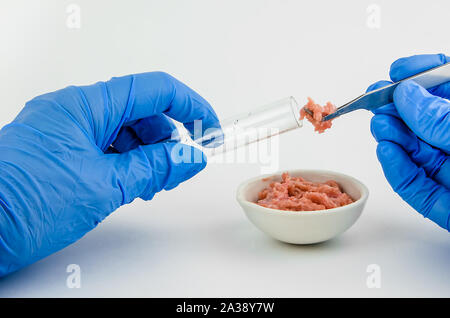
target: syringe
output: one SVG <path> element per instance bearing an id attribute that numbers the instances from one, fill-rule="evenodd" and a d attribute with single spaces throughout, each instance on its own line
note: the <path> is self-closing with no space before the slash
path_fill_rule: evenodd
<path id="1" fill-rule="evenodd" d="M 182 137 L 182 142 L 188 143 L 200 148 L 209 157 L 235 149 L 298 128 L 302 127 L 302 121 L 299 119 L 300 115 L 300 108 L 293 96 L 265 105 L 244 113 L 226 119 L 220 122 L 222 128 L 222 132 L 216 130 L 208 131 L 202 136 L 198 138 L 194 137 L 195 145 L 192 141 L 188 136 Z M 201 145 L 207 145 L 202 147 Z"/>

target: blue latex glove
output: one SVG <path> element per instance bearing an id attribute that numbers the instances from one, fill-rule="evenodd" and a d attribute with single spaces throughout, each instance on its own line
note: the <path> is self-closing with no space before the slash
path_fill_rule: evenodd
<path id="1" fill-rule="evenodd" d="M 183 122 L 186 128 L 193 134 L 195 120 L 201 120 L 203 130 L 220 127 L 216 114 L 208 103 L 200 95 L 166 73 L 154 72 L 116 78 L 89 86 L 71 87 L 37 97 L 29 101 L 13 122 L 2 128 L 0 132 L 0 277 L 59 250 L 74 242 L 91 230 L 108 215 L 122 205 L 129 203 L 138 197 L 149 201 L 158 191 L 172 189 L 182 182 L 192 177 L 205 167 L 206 160 L 202 152 L 194 148 L 170 140 L 174 126 L 170 118 Z"/>
<path id="2" fill-rule="evenodd" d="M 387 105 L 376 110 L 371 122 L 371 131 L 378 143 L 377 154 L 385 175 L 392 187 L 407 203 L 424 216 L 447 230 L 450 228 L 450 162 L 448 155 L 450 151 L 450 99 L 450 82 L 438 86 L 427 91 L 413 81 L 406 81 L 398 86 L 394 93 L 394 103 Z M 436 55 L 419 55 L 400 59 L 393 63 L 390 70 L 391 80 L 395 82 L 420 72 L 449 62 L 450 58 L 441 54 Z M 367 91 L 376 89 L 391 83 L 387 81 L 382 81 L 372 85 Z"/>

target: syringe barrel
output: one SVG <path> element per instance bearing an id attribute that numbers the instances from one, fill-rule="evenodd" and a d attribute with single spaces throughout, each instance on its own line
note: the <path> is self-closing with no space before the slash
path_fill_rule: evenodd
<path id="1" fill-rule="evenodd" d="M 228 118 L 220 122 L 222 128 L 223 136 L 218 131 L 207 132 L 202 138 L 194 140 L 201 145 L 206 143 L 210 140 L 214 140 L 209 145 L 203 148 L 208 155 L 215 155 L 271 137 L 303 126 L 300 118 L 300 107 L 292 96 L 257 108 L 242 114 Z"/>

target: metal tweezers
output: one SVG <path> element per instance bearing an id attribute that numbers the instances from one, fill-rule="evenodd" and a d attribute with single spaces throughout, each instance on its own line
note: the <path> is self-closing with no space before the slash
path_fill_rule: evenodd
<path id="1" fill-rule="evenodd" d="M 439 85 L 450 81 L 450 63 L 445 64 L 417 74 L 387 86 L 369 92 L 358 97 L 338 108 L 335 112 L 328 115 L 323 118 L 322 121 L 327 121 L 335 118 L 347 113 L 360 109 L 372 110 L 393 102 L 393 94 L 396 87 L 402 82 L 409 80 L 413 80 L 426 89 L 429 89 Z M 308 109 L 304 108 L 305 111 L 312 116 L 312 112 Z"/>

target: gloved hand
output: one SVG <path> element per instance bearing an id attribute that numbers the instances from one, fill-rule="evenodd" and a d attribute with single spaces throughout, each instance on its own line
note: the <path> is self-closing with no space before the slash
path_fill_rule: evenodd
<path id="1" fill-rule="evenodd" d="M 450 144 L 450 81 L 427 91 L 413 81 L 406 81 L 398 86 L 394 93 L 394 103 L 382 107 L 376 110 L 371 122 L 371 131 L 378 143 L 377 154 L 385 175 L 394 190 L 410 205 L 425 217 L 430 219 L 445 229 L 450 230 L 450 162 L 449 158 Z M 450 58 L 441 54 L 436 55 L 419 55 L 400 59 L 393 63 L 390 70 L 391 80 L 395 82 L 431 68 L 450 62 Z M 391 83 L 387 81 L 380 81 L 369 87 L 368 92 Z"/>
<path id="2" fill-rule="evenodd" d="M 199 95 L 171 76 L 160 72 L 154 72 L 121 77 L 89 86 L 71 87 L 37 97 L 28 102 L 15 120 L 0 131 L 0 277 L 59 250 L 79 239 L 120 206 L 129 203 L 138 197 L 148 201 L 159 191 L 172 189 L 182 182 L 192 177 L 205 167 L 206 159 L 200 150 L 170 140 L 174 125 L 170 118 L 182 122 L 190 132 L 194 133 L 194 120 L 200 120 L 203 131 L 210 128 L 220 129 L 218 118 L 209 104 Z"/>

